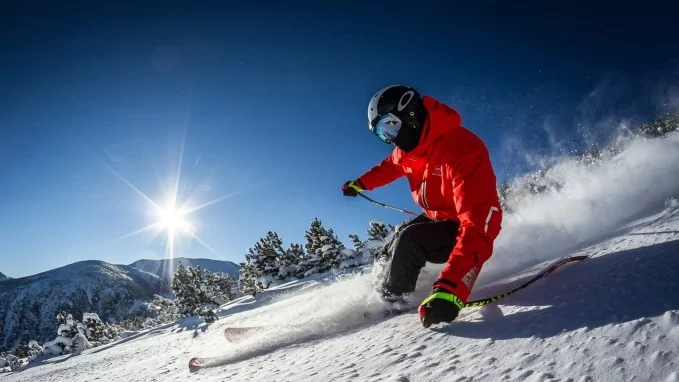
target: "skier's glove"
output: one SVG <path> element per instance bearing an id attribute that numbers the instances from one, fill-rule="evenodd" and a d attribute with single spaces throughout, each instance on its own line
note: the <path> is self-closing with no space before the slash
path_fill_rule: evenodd
<path id="1" fill-rule="evenodd" d="M 354 197 L 358 195 L 359 193 L 363 191 L 364 187 L 360 180 L 350 180 L 352 181 L 347 181 L 342 187 L 343 195 L 346 196 L 350 196 Z"/>
<path id="2" fill-rule="evenodd" d="M 464 303 L 456 296 L 440 288 L 434 288 L 433 293 L 422 302 L 418 309 L 419 316 L 422 323 L 425 328 L 429 328 L 433 324 L 444 322 L 450 323 L 457 317 L 460 310 L 464 307 Z"/>

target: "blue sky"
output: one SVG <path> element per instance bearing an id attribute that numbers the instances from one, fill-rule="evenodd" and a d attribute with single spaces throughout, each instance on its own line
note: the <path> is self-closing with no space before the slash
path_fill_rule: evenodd
<path id="1" fill-rule="evenodd" d="M 341 184 L 362 174 L 390 152 L 390 147 L 378 141 L 367 129 L 366 110 L 370 95 L 389 83 L 406 83 L 458 109 L 466 126 L 478 133 L 489 145 L 499 179 L 507 179 L 530 168 L 525 152 L 541 156 L 577 150 L 610 137 L 616 120 L 644 120 L 668 108 L 677 80 L 677 53 L 672 9 L 647 10 L 535 3 L 520 6 L 486 2 L 464 6 L 450 2 L 333 3 L 267 2 L 256 3 L 176 2 L 67 6 L 36 2 L 0 6 L 0 199 L 0 271 L 16 278 L 89 258 L 127 265 L 140 258 L 162 258 L 166 239 L 149 231 L 128 235 L 157 221 L 142 194 L 163 206 L 180 167 L 178 202 L 195 206 L 215 202 L 187 216 L 202 242 L 180 238 L 175 247 L 175 255 L 242 261 L 245 251 L 269 230 L 277 231 L 286 242 L 303 242 L 304 231 L 316 216 L 348 243 L 347 233 L 364 234 L 371 218 L 398 224 L 406 216 L 340 195 Z M 416 210 L 403 179 L 370 194 L 377 200 Z"/>

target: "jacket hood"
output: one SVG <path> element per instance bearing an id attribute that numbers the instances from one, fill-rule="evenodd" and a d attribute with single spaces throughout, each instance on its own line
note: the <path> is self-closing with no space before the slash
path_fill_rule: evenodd
<path id="1" fill-rule="evenodd" d="M 393 156 L 395 163 L 400 163 L 404 158 L 415 159 L 425 156 L 430 150 L 434 143 L 442 136 L 453 131 L 461 125 L 461 116 L 453 109 L 430 96 L 423 96 L 423 102 L 427 116 L 419 143 L 412 151 L 406 152 L 397 147 L 393 151 Z"/>

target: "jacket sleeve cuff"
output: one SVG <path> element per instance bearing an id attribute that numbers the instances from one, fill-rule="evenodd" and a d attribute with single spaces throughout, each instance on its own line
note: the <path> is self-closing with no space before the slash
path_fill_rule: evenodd
<path id="1" fill-rule="evenodd" d="M 363 190 L 369 191 L 372 189 L 368 189 L 365 185 L 363 181 L 361 180 L 362 176 L 355 180 L 356 185 Z"/>
<path id="2" fill-rule="evenodd" d="M 453 291 L 457 288 L 456 284 L 450 281 L 445 279 L 439 278 L 433 285 L 433 289 L 436 290 L 444 291 L 453 294 L 455 293 Z"/>

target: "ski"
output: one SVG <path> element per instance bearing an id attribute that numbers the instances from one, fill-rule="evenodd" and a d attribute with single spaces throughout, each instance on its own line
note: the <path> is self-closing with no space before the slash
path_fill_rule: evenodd
<path id="1" fill-rule="evenodd" d="M 498 301 L 511 295 L 519 290 L 523 289 L 540 279 L 548 275 L 561 266 L 574 261 L 582 261 L 589 257 L 587 255 L 580 255 L 576 256 L 571 256 L 562 258 L 555 261 L 546 268 L 531 279 L 519 286 L 507 292 L 483 299 L 471 301 L 467 302 L 464 307 L 481 307 Z"/>
<path id="2" fill-rule="evenodd" d="M 263 325 L 263 326 L 236 327 L 229 327 L 225 328 L 224 333 L 225 338 L 230 342 L 238 342 L 242 340 L 248 336 L 255 333 L 264 331 L 272 328 L 273 327 Z"/>

